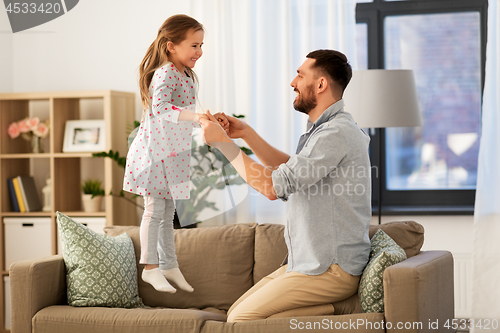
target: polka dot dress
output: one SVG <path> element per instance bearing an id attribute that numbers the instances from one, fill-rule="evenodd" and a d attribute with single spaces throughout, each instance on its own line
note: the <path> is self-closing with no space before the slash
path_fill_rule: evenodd
<path id="1" fill-rule="evenodd" d="M 184 73 L 179 72 L 172 63 L 168 63 L 155 71 L 149 90 L 152 106 L 148 111 L 142 121 L 137 134 L 128 151 L 123 190 L 145 196 L 149 196 L 167 199 L 190 199 L 190 172 L 192 135 L 193 127 L 197 126 L 195 122 L 178 121 L 180 111 L 186 109 L 195 112 L 195 90 L 193 80 Z"/>

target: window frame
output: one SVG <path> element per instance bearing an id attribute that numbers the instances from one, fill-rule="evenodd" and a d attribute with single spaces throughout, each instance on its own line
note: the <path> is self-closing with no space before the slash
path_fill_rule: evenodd
<path id="1" fill-rule="evenodd" d="M 480 16 L 481 81 L 481 105 L 484 86 L 486 54 L 488 0 L 412 0 L 394 1 L 374 0 L 370 3 L 357 3 L 356 8 L 356 23 L 366 23 L 368 28 L 367 39 L 368 69 L 383 69 L 385 65 L 384 50 L 384 21 L 386 17 L 391 16 L 448 13 L 471 12 L 479 12 Z M 424 215 L 473 215 L 476 190 L 467 189 L 445 190 L 388 190 L 386 177 L 382 174 L 382 215 L 399 215 L 403 214 Z M 378 214 L 379 192 L 378 172 L 385 171 L 385 129 L 377 129 L 371 134 L 372 142 L 370 149 L 370 154 L 372 166 L 372 205 L 374 214 Z M 379 146 L 381 153 L 381 160 L 379 160 Z"/>

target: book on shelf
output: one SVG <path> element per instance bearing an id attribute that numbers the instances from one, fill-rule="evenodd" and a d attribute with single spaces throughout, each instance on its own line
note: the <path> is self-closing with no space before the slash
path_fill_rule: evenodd
<path id="1" fill-rule="evenodd" d="M 8 182 L 8 184 L 10 196 L 14 212 L 20 212 L 19 204 L 17 199 L 15 190 L 12 177 L 7 180 Z"/>
<path id="2" fill-rule="evenodd" d="M 32 212 L 41 211 L 42 207 L 41 202 L 39 198 L 35 183 L 34 178 L 30 176 L 19 176 L 15 178 L 18 180 L 18 181 L 21 192 L 22 197 L 25 207 L 26 212 Z"/>
<path id="3" fill-rule="evenodd" d="M 13 178 L 12 179 L 17 201 L 19 206 L 19 212 L 23 213 L 27 211 L 26 210 L 21 192 L 21 191 L 17 177 Z"/>

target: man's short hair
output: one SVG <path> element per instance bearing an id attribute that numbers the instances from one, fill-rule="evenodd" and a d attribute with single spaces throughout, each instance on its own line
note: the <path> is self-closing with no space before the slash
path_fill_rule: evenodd
<path id="1" fill-rule="evenodd" d="M 321 75 L 325 75 L 332 80 L 340 88 L 341 96 L 351 79 L 352 75 L 352 69 L 345 55 L 339 51 L 331 50 L 317 50 L 310 52 L 307 56 L 307 58 L 316 59 L 312 67 L 312 68 L 320 71 Z"/>

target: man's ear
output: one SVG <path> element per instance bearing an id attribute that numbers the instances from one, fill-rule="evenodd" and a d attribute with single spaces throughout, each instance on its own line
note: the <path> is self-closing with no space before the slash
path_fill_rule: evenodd
<path id="1" fill-rule="evenodd" d="M 175 53 L 175 44 L 173 42 L 169 41 L 167 43 L 167 50 L 171 53 Z"/>
<path id="2" fill-rule="evenodd" d="M 327 90 L 328 89 L 330 89 L 328 80 L 324 77 L 320 77 L 318 81 L 317 90 L 318 93 L 321 93 Z"/>

